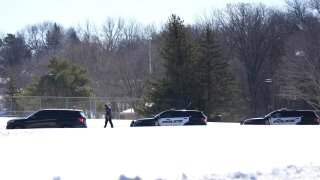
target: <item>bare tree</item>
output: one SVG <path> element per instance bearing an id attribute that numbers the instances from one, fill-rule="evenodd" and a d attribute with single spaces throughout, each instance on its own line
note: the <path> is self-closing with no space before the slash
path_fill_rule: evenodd
<path id="1" fill-rule="evenodd" d="M 319 85 L 320 81 L 320 74 L 319 70 L 320 64 L 319 62 L 320 58 L 320 54 L 317 52 L 313 52 L 308 51 L 306 47 L 312 43 L 306 41 L 305 37 L 301 33 L 302 37 L 296 37 L 291 41 L 294 41 L 296 45 L 291 44 L 288 48 L 288 54 L 285 62 L 282 67 L 281 80 L 282 86 L 280 95 L 285 98 L 289 100 L 304 100 L 309 104 L 316 109 L 320 109 L 320 89 Z"/>
<path id="2" fill-rule="evenodd" d="M 320 24 L 316 15 L 311 13 L 312 9 L 309 9 L 309 12 L 306 12 L 307 16 L 303 22 L 299 31 L 289 37 L 287 42 L 286 57 L 282 66 L 281 76 L 282 82 L 281 96 L 289 100 L 303 100 L 316 109 L 320 109 L 320 70 L 319 72 L 320 64 Z M 313 0 L 308 2 L 312 4 L 308 7 L 313 9 L 318 11 L 316 8 L 319 1 Z M 295 18 L 297 23 L 301 22 L 300 19 L 301 16 L 297 15 Z M 300 7 L 300 9 L 307 9 L 307 4 L 303 4 L 304 7 Z"/>
<path id="3" fill-rule="evenodd" d="M 41 53 L 45 51 L 46 39 L 46 33 L 53 27 L 54 23 L 52 22 L 43 22 L 43 23 L 32 25 L 26 26 L 26 28 L 21 31 L 20 34 L 22 34 L 24 37 L 26 41 L 34 56 L 40 55 Z"/>
<path id="4" fill-rule="evenodd" d="M 94 89 L 96 96 L 120 96 L 141 97 L 143 92 L 146 81 L 150 76 L 148 69 L 148 65 L 150 54 L 156 57 L 156 45 L 152 49 L 147 41 L 152 40 L 150 36 L 147 40 L 146 30 L 152 35 L 156 34 L 150 26 L 146 28 L 140 24 L 134 21 L 127 22 L 121 19 L 115 20 L 108 18 L 103 27 L 100 36 L 96 36 L 91 29 L 92 26 L 87 24 L 86 28 L 78 30 L 77 36 L 82 40 L 78 43 L 71 43 L 66 41 L 60 55 L 61 56 L 75 63 L 81 64 L 87 71 L 91 79 L 91 83 Z"/>
<path id="5" fill-rule="evenodd" d="M 223 40 L 229 50 L 229 55 L 240 62 L 241 67 L 239 67 L 245 74 L 237 78 L 246 78 L 239 80 L 245 82 L 243 89 L 248 103 L 251 116 L 267 113 L 267 102 L 265 98 L 270 91 L 268 91 L 265 83 L 265 79 L 270 78 L 274 78 L 280 59 L 283 54 L 283 44 L 286 31 L 284 15 L 282 13 L 268 9 L 263 5 L 254 6 L 249 4 L 241 4 L 231 5 L 229 4 L 222 19 L 218 23 L 221 27 L 222 32 L 220 36 Z"/>
<path id="6" fill-rule="evenodd" d="M 110 18 L 107 18 L 105 22 L 102 26 L 102 33 L 103 43 L 105 48 L 108 53 L 111 53 L 115 51 L 118 46 L 120 41 L 123 37 L 123 30 L 125 21 L 121 18 L 118 18 L 117 21 L 109 17 Z"/>
<path id="7" fill-rule="evenodd" d="M 319 16 L 320 12 L 320 0 L 310 0 L 308 1 L 309 3 L 309 7 L 317 11 Z"/>
<path id="8" fill-rule="evenodd" d="M 309 15 L 309 12 L 307 6 L 307 1 L 305 0 L 286 0 L 287 7 L 288 7 L 287 9 L 290 15 L 291 13 L 298 21 L 300 25 L 306 23 L 306 20 Z"/>
<path id="9" fill-rule="evenodd" d="M 119 45 L 119 49 L 116 62 L 118 72 L 117 72 L 120 84 L 125 90 L 126 94 L 131 97 L 142 97 L 142 95 L 146 81 L 149 79 L 150 75 L 148 70 L 149 68 L 149 55 L 148 48 L 150 48 L 148 43 L 150 39 L 144 39 L 144 34 L 145 28 L 140 24 L 135 21 L 130 21 L 125 26 L 123 30 L 123 38 Z"/>

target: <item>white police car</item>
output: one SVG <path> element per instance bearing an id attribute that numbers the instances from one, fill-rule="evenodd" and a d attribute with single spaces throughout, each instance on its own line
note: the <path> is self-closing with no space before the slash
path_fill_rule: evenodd
<path id="1" fill-rule="evenodd" d="M 284 108 L 284 109 L 277 110 L 270 113 L 263 117 L 259 118 L 253 118 L 244 120 L 241 124 L 264 125 L 318 125 L 320 124 L 320 120 L 315 110 L 288 110 Z"/>
<path id="2" fill-rule="evenodd" d="M 131 127 L 142 126 L 173 126 L 194 125 L 206 125 L 207 123 L 207 118 L 202 112 L 195 110 L 167 110 L 160 113 L 152 118 L 148 118 L 133 120 L 130 125 Z"/>

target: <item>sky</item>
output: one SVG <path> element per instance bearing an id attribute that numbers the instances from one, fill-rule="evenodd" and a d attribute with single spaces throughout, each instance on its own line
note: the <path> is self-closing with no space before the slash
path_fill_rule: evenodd
<path id="1" fill-rule="evenodd" d="M 83 24 L 88 21 L 93 23 L 98 26 L 101 26 L 107 17 L 116 18 L 120 17 L 125 19 L 134 20 L 145 25 L 150 24 L 161 25 L 167 22 L 168 19 L 171 14 L 176 14 L 188 24 L 192 24 L 196 19 L 196 17 L 206 12 L 216 8 L 224 8 L 227 3 L 236 3 L 240 2 L 257 3 L 261 2 L 268 6 L 275 7 L 282 7 L 285 5 L 284 0 L 195 0 L 156 0 L 91 0 L 89 1 L 81 0 L 1 0 L 0 21 L 0 33 L 15 33 L 21 30 L 27 26 L 41 23 L 47 21 L 55 22 L 67 28 L 72 27 L 76 27 Z"/>

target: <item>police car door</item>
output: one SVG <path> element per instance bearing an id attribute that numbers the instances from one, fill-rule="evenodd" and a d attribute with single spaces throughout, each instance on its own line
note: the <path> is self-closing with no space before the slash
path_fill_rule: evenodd
<path id="1" fill-rule="evenodd" d="M 278 112 L 273 115 L 271 115 L 270 124 L 273 125 L 294 125 L 300 122 L 301 120 L 301 116 L 297 116 L 292 112 L 288 111 L 284 111 L 282 112 Z"/>
<path id="2" fill-rule="evenodd" d="M 161 115 L 159 119 L 159 125 L 162 126 L 181 126 L 188 122 L 189 121 L 189 117 L 184 116 L 184 114 L 178 111 L 167 111 L 166 114 Z"/>

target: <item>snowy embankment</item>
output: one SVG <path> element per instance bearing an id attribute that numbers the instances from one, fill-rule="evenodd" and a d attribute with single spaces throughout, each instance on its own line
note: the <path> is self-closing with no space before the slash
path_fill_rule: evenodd
<path id="1" fill-rule="evenodd" d="M 126 120 L 113 120 L 115 128 L 102 128 L 104 124 L 103 120 L 93 119 L 88 121 L 88 129 L 39 129 L 17 130 L 5 130 L 3 124 L 0 133 L 0 179 L 11 180 L 29 179 L 36 180 L 54 179 L 69 180 L 105 179 L 118 180 L 122 174 L 122 179 L 139 177 L 144 180 L 166 179 L 171 180 L 190 179 L 270 179 L 320 179 L 320 158 L 318 154 L 320 147 L 317 140 L 320 135 L 320 126 L 243 126 L 232 123 L 211 123 L 207 126 L 165 127 L 129 127 L 130 121 Z M 1 124 L 6 120 L 0 118 Z"/>

